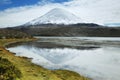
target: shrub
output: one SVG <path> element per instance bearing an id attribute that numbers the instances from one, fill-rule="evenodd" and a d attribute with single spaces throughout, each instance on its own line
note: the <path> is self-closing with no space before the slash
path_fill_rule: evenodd
<path id="1" fill-rule="evenodd" d="M 6 59 L 0 57 L 0 80 L 16 80 L 16 79 L 21 77 L 21 73 L 20 70 L 15 67 L 11 62 Z"/>

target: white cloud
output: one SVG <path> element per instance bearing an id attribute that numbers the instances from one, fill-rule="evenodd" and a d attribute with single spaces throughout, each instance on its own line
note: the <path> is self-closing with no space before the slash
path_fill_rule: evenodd
<path id="1" fill-rule="evenodd" d="M 77 16 L 81 17 L 84 21 L 88 22 L 101 23 L 99 24 L 110 23 L 116 23 L 120 22 L 120 4 L 119 6 L 120 0 L 98 0 L 100 1 L 96 0 L 71 0 L 68 2 L 66 2 L 62 4 L 56 3 L 50 3 L 50 2 L 46 4 L 42 5 L 38 4 L 31 6 L 27 6 L 15 8 L 5 10 L 5 11 L 0 12 L 0 27 L 10 26 L 14 26 L 23 24 L 31 20 L 41 16 L 50 10 L 57 7 L 66 9 L 67 10 L 73 13 Z M 47 0 L 42 0 L 45 1 Z"/>
<path id="2" fill-rule="evenodd" d="M 77 13 L 75 14 L 82 17 L 87 21 L 95 22 L 99 23 L 103 23 L 116 22 L 120 22 L 120 4 L 119 6 L 120 0 L 113 0 L 115 1 L 111 0 L 73 0 L 73 1 L 66 3 L 66 5 L 70 5 L 69 9 L 70 7 L 71 9 L 70 8 L 71 12 L 73 8 L 74 11 L 73 12 Z"/>

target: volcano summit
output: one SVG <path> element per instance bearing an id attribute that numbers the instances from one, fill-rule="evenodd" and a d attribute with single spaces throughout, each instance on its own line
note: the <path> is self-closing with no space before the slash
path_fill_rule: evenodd
<path id="1" fill-rule="evenodd" d="M 70 12 L 67 11 L 63 9 L 58 8 L 54 8 L 56 9 L 53 9 L 47 13 L 42 16 L 27 23 L 25 25 L 29 26 L 30 25 L 34 25 L 47 24 L 70 24 L 83 23 L 83 20 Z"/>

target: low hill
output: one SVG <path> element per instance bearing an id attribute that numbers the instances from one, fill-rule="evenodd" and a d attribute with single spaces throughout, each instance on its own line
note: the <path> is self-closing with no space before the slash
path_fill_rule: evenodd
<path id="1" fill-rule="evenodd" d="M 11 38 L 30 38 L 31 36 L 26 33 L 19 30 L 16 30 L 8 28 L 3 28 L 5 29 L 0 29 L 0 39 L 3 39 L 8 38 L 6 39 Z"/>
<path id="2" fill-rule="evenodd" d="M 33 25 L 29 26 L 21 26 L 14 28 L 17 30 L 19 30 L 31 35 L 36 36 L 75 36 L 73 37 L 77 36 L 75 37 L 83 36 L 94 37 L 92 36 L 99 37 L 120 37 L 120 27 L 107 27 L 91 23 L 87 24 L 88 23 L 84 24 L 84 23 L 82 24 L 76 24 L 68 25 L 64 25 L 60 24 L 62 25 L 54 24 L 45 24 L 37 25 L 31 26 Z"/>

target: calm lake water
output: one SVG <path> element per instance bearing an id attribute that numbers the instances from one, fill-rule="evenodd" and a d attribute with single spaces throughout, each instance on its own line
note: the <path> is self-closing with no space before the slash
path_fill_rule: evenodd
<path id="1" fill-rule="evenodd" d="M 106 37 L 108 38 L 102 37 L 36 37 L 39 38 L 38 41 L 25 43 L 20 44 L 20 45 L 8 48 L 9 51 L 16 53 L 16 56 L 24 56 L 30 58 L 32 58 L 32 62 L 34 63 L 42 66 L 49 69 L 65 69 L 74 71 L 80 74 L 93 79 L 94 80 L 120 80 L 120 38 L 118 37 Z"/>

